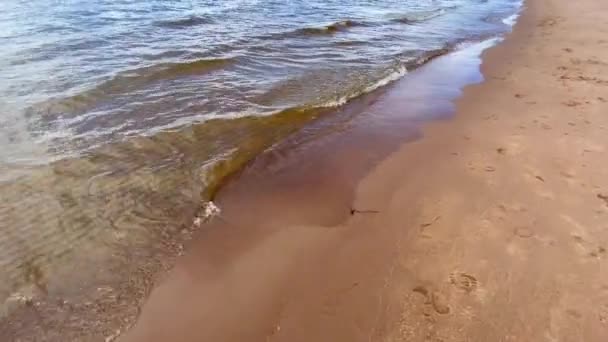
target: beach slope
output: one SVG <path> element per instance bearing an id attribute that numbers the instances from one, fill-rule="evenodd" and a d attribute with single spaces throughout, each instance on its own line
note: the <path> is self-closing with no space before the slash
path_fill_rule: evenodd
<path id="1" fill-rule="evenodd" d="M 281 214 L 260 220 L 258 210 L 228 223 L 216 222 L 194 243 L 172 272 L 153 292 L 136 325 L 122 341 L 576 341 L 607 341 L 608 337 L 608 161 L 608 3 L 600 0 L 530 0 L 512 34 L 502 43 L 483 54 L 484 83 L 468 87 L 457 104 L 456 119 L 433 123 L 424 130 L 425 138 L 404 145 L 357 184 L 352 212 L 343 223 L 335 224 L 338 214 L 320 222 L 295 219 L 299 204 L 284 197 L 258 206 L 271 208 Z"/>
<path id="2" fill-rule="evenodd" d="M 382 303 L 389 314 L 383 328 L 389 332 L 377 340 L 433 341 L 608 341 L 608 168 L 606 156 L 608 141 L 608 3 L 596 0 L 571 1 L 557 0 L 527 1 L 527 7 L 514 32 L 504 43 L 486 52 L 482 69 L 487 82 L 468 88 L 459 102 L 457 119 L 430 127 L 421 141 L 403 147 L 364 181 L 360 188 L 358 206 L 365 207 L 381 205 L 382 213 L 364 223 L 371 229 L 401 229 L 396 240 L 396 255 Z"/>

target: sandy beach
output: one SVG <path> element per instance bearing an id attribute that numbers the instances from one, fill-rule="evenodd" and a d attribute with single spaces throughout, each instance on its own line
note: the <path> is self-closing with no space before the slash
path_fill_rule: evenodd
<path id="1" fill-rule="evenodd" d="M 293 134 L 274 149 L 269 149 L 228 181 L 214 200 L 222 214 L 197 228 L 191 240 L 143 277 L 134 271 L 123 294 L 105 296 L 102 305 L 85 303 L 76 311 L 64 302 L 39 306 L 35 301 L 28 301 L 13 319 L 0 322 L 0 339 L 10 341 L 96 341 L 145 342 L 176 341 L 439 341 L 608 341 L 608 182 L 607 150 L 608 138 L 608 2 L 601 0 L 527 0 L 512 34 L 482 54 L 481 74 L 476 71 L 478 59 L 465 70 L 453 70 L 461 61 L 454 54 L 437 58 L 384 90 L 364 96 L 332 116 L 315 120 L 315 135 Z M 401 120 L 402 115 L 432 112 L 433 120 Z M 331 133 L 323 131 L 324 120 L 330 120 Z M 417 98 L 421 107 L 404 109 Z M 380 112 L 384 120 L 368 120 Z"/>
<path id="2" fill-rule="evenodd" d="M 152 293 L 136 325 L 121 341 L 605 341 L 608 337 L 608 279 L 605 274 L 608 243 L 608 170 L 605 166 L 608 88 L 608 5 L 602 1 L 530 0 L 512 34 L 502 43 L 484 53 L 482 71 L 486 80 L 482 84 L 468 87 L 457 103 L 456 118 L 427 125 L 422 139 L 403 145 L 354 185 L 352 206 L 336 199 L 341 205 L 315 206 L 337 193 L 332 185 L 344 175 L 318 176 L 317 183 L 329 178 L 323 189 L 295 182 L 267 195 L 239 197 L 238 182 L 247 182 L 246 175 L 227 188 L 220 201 L 225 207 L 224 215 L 189 246 L 188 252 Z M 282 183 L 281 176 L 263 184 Z"/>

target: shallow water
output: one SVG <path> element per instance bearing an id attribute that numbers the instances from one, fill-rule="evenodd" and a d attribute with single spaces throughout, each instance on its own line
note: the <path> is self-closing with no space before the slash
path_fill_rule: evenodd
<path id="1" fill-rule="evenodd" d="M 129 1 L 107 0 L 94 2 L 37 0 L 28 2 L 9 0 L 0 3 L 0 95 L 0 196 L 0 302 L 14 292 L 33 284 L 37 291 L 57 293 L 63 280 L 76 276 L 60 265 L 91 265 L 115 256 L 115 251 L 140 247 L 180 231 L 199 213 L 201 201 L 211 199 L 224 178 L 236 172 L 264 150 L 351 99 L 390 83 L 435 57 L 462 47 L 469 41 L 477 41 L 507 32 L 520 3 L 513 0 L 310 1 L 235 0 L 225 1 Z"/>
<path id="2" fill-rule="evenodd" d="M 268 114 L 291 107 L 337 104 L 405 73 L 406 68 L 427 52 L 445 48 L 448 44 L 495 34 L 506 28 L 500 20 L 513 13 L 518 3 L 513 0 L 307 1 L 236 0 L 226 1 L 127 1 L 107 0 L 94 2 L 37 0 L 28 2 L 9 0 L 0 3 L 0 32 L 3 48 L 0 52 L 1 101 L 0 106 L 0 142 L 7 147 L 0 152 L 0 164 L 36 164 L 84 150 L 129 136 L 147 134 L 213 118 Z"/>

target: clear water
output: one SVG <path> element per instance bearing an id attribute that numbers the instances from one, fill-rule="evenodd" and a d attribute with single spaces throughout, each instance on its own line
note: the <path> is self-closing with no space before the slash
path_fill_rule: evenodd
<path id="1" fill-rule="evenodd" d="M 481 40 L 507 32 L 521 2 L 514 0 L 313 0 L 291 1 L 266 0 L 182 1 L 134 0 L 63 1 L 47 0 L 4 0 L 0 2 L 0 246 L 0 304 L 12 294 L 35 283 L 51 293 L 69 281 L 80 284 L 93 276 L 80 272 L 84 279 L 75 279 L 74 268 L 85 269 L 109 260 L 118 268 L 131 262 L 133 255 L 143 255 L 150 242 L 180 231 L 200 211 L 201 200 L 208 200 L 226 175 L 232 174 L 265 149 L 321 115 L 331 115 L 332 108 L 393 81 L 432 58 L 458 48 L 462 43 Z M 106 277 L 101 268 L 95 276 Z"/>
<path id="2" fill-rule="evenodd" d="M 265 115 L 290 107 L 335 104 L 369 89 L 386 78 L 392 79 L 404 73 L 405 66 L 424 53 L 461 40 L 476 39 L 506 30 L 501 20 L 514 12 L 519 3 L 513 0 L 483 0 L 277 1 L 269 0 L 131 1 L 105 0 L 95 1 L 7 0 L 0 3 L 0 131 L 0 164 L 25 165 L 42 163 L 133 135 L 148 134 L 214 118 Z"/>

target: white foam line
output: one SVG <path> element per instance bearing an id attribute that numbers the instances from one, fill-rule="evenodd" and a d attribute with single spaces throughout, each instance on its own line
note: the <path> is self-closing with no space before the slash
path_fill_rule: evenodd
<path id="1" fill-rule="evenodd" d="M 331 108 L 338 107 L 344 105 L 351 100 L 357 97 L 371 92 L 377 89 L 387 85 L 396 81 L 406 75 L 409 72 L 405 66 L 401 66 L 396 70 L 373 84 L 365 88 L 362 92 L 348 95 L 339 98 L 333 101 L 329 101 L 321 105 L 321 107 Z"/>
<path id="2" fill-rule="evenodd" d="M 520 15 L 519 13 L 516 13 L 502 20 L 502 22 L 506 25 L 511 26 L 511 27 L 515 25 Z"/>
<path id="3" fill-rule="evenodd" d="M 524 5 L 524 0 L 516 2 L 515 6 L 517 9 L 515 13 L 503 19 L 502 22 L 506 25 L 513 27 L 517 22 L 517 18 L 518 19 L 520 15 Z"/>

